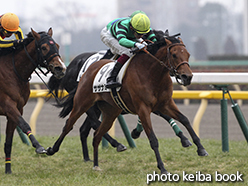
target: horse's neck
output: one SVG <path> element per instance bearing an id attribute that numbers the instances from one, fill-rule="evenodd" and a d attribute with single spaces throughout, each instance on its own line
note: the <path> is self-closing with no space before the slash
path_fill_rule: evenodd
<path id="1" fill-rule="evenodd" d="M 169 73 L 168 69 L 164 66 L 163 66 L 156 60 L 152 57 L 147 54 L 142 54 L 139 56 L 139 60 L 133 62 L 136 63 L 137 61 L 136 68 L 138 68 L 139 73 L 141 73 L 142 76 L 139 75 L 139 77 L 142 77 L 151 83 L 157 86 L 163 81 L 168 81 L 171 79 L 168 79 L 169 75 Z M 143 74 L 147 74 L 147 76 L 142 75 Z"/>
<path id="2" fill-rule="evenodd" d="M 28 56 L 24 49 L 17 55 L 15 55 L 15 67 L 20 76 L 24 79 L 28 79 L 31 75 L 33 71 L 34 71 L 36 67 L 35 66 L 32 62 L 30 58 Z M 35 43 L 33 40 L 31 43 L 26 46 L 27 51 L 30 57 L 31 57 L 35 62 L 37 58 L 36 54 Z"/>

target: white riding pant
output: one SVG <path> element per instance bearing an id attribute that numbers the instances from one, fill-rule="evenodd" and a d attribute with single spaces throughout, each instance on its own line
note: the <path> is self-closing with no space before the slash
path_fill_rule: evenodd
<path id="1" fill-rule="evenodd" d="M 120 55 L 125 54 L 130 57 L 134 56 L 133 55 L 128 48 L 121 46 L 116 38 L 111 34 L 109 30 L 108 31 L 106 26 L 105 28 L 102 29 L 100 36 L 102 41 L 106 46 L 110 48 L 110 49 L 113 54 L 117 54 Z"/>

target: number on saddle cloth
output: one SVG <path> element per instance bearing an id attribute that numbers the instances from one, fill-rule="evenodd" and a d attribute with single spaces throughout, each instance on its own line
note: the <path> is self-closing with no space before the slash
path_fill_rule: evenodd
<path id="1" fill-rule="evenodd" d="M 110 62 L 101 67 L 101 68 L 97 73 L 94 79 L 93 84 L 93 93 L 107 92 L 111 92 L 109 91 L 111 90 L 105 87 L 106 83 L 106 79 L 110 76 L 110 73 L 114 67 L 115 63 L 116 62 Z M 128 66 L 132 58 L 130 58 L 122 67 L 116 79 L 116 81 L 121 83 L 123 78 L 125 75 L 126 69 Z M 118 91 L 122 88 L 121 87 L 119 87 L 115 89 Z"/>

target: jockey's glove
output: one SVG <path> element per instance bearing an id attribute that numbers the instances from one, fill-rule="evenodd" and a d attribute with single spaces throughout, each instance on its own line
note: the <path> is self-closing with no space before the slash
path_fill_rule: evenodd
<path id="1" fill-rule="evenodd" d="M 14 47 L 16 47 L 20 44 L 23 43 L 24 40 L 22 39 L 18 40 L 15 40 L 13 44 Z"/>
<path id="2" fill-rule="evenodd" d="M 146 47 L 146 45 L 142 43 L 137 42 L 136 41 L 135 46 L 140 50 Z"/>

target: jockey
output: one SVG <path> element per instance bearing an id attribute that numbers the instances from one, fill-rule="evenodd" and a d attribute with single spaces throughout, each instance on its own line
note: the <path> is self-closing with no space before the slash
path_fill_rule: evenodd
<path id="1" fill-rule="evenodd" d="M 135 11 L 130 17 L 118 18 L 110 22 L 106 27 L 102 29 L 101 34 L 101 39 L 104 44 L 109 47 L 112 53 L 120 55 L 120 57 L 118 58 L 114 67 L 110 74 L 110 76 L 107 80 L 106 88 L 114 88 L 122 86 L 120 83 L 116 82 L 116 78 L 121 68 L 130 57 L 133 56 L 129 49 L 135 47 L 136 47 L 140 50 L 146 47 L 146 44 L 142 38 L 143 35 L 146 34 L 148 39 L 154 42 L 156 41 L 155 35 L 150 27 L 150 20 L 144 12 L 140 11 Z"/>
<path id="2" fill-rule="evenodd" d="M 2 15 L 0 15 L 0 49 L 3 48 L 14 47 L 20 43 L 23 42 L 24 36 L 23 38 L 23 33 L 20 27 L 19 26 L 19 18 L 13 13 L 6 13 Z M 11 35 L 14 34 L 16 39 L 17 40 L 4 40 L 4 38 L 13 36 Z"/>

